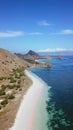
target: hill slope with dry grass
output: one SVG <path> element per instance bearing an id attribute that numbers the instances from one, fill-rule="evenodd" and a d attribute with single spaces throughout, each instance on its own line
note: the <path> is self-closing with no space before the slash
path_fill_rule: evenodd
<path id="1" fill-rule="evenodd" d="M 14 69 L 21 67 L 19 68 L 24 67 L 25 67 L 25 68 L 29 66 L 31 66 L 31 64 L 21 59 L 15 55 L 8 51 L 4 49 L 0 48 L 0 76 L 6 76 L 10 74 L 13 70 Z"/>
<path id="2" fill-rule="evenodd" d="M 31 83 L 30 79 L 25 75 L 24 70 L 29 67 L 31 66 L 30 62 L 28 62 L 24 60 L 21 59 L 14 54 L 13 54 L 10 52 L 4 49 L 0 48 L 0 130 L 9 130 L 9 126 L 10 128 L 14 122 L 16 115 L 17 112 L 21 102 L 24 94 L 25 94 Z"/>

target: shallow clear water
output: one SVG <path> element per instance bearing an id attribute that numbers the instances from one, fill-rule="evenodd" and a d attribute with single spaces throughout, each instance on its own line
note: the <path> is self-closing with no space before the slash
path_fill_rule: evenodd
<path id="1" fill-rule="evenodd" d="M 51 60 L 49 60 L 53 65 L 53 67 L 51 68 L 41 68 L 43 67 L 32 68 L 31 71 L 33 72 L 43 79 L 48 85 L 49 86 L 51 86 L 50 92 L 48 92 L 48 98 L 50 98 L 50 102 L 47 101 L 46 104 L 47 102 L 47 109 L 46 107 L 48 114 L 48 119 L 47 126 L 48 124 L 48 129 L 52 127 L 53 130 L 73 130 L 73 57 L 67 56 L 66 58 L 65 56 L 63 60 L 56 60 L 55 58 Z M 43 59 L 45 60 L 40 60 L 40 62 L 44 62 L 48 60 Z"/>

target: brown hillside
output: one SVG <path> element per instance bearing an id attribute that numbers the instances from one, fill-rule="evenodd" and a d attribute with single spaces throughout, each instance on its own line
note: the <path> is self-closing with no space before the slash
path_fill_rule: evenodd
<path id="1" fill-rule="evenodd" d="M 14 69 L 21 67 L 25 67 L 30 66 L 30 63 L 27 62 L 21 59 L 15 55 L 4 49 L 0 48 L 0 77 L 3 76 L 3 77 L 9 75 L 12 71 Z"/>

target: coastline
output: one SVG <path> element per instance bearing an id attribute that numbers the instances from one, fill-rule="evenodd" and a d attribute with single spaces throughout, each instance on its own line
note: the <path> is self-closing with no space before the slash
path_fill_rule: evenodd
<path id="1" fill-rule="evenodd" d="M 25 95 L 29 88 L 32 83 L 31 79 L 27 76 L 25 74 L 25 80 L 22 81 L 22 84 L 23 90 L 18 92 L 16 95 L 17 95 L 15 99 L 9 102 L 6 107 L 5 107 L 3 111 L 0 112 L 0 129 L 3 130 L 9 130 L 10 126 L 11 128 L 14 123 L 16 116 L 17 113 L 19 109 L 21 103 L 23 99 L 24 94 Z"/>
<path id="2" fill-rule="evenodd" d="M 31 79 L 33 83 L 32 84 L 29 88 L 27 92 L 23 97 L 23 99 L 20 106 L 16 116 L 15 123 L 13 125 L 9 130 L 20 130 L 20 129 L 24 130 L 24 129 L 28 130 L 32 129 L 30 130 L 38 130 L 36 129 L 41 130 L 48 130 L 47 125 L 46 126 L 48 119 L 48 114 L 46 110 L 46 101 L 48 98 L 48 88 L 46 83 L 37 76 L 31 72 L 26 70 L 25 72 L 27 76 Z M 41 120 L 38 120 L 39 119 Z"/>

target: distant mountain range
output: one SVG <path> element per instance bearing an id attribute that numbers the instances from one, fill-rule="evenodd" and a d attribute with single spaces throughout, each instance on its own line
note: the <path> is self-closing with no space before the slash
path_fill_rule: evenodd
<path id="1" fill-rule="evenodd" d="M 16 55 L 23 59 L 28 59 L 33 60 L 40 59 L 44 58 L 42 59 L 46 58 L 49 59 L 51 57 L 48 55 L 40 55 L 40 54 L 35 52 L 31 50 L 28 50 L 30 51 L 26 54 L 15 53 Z"/>

